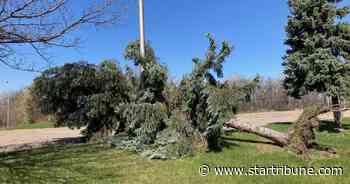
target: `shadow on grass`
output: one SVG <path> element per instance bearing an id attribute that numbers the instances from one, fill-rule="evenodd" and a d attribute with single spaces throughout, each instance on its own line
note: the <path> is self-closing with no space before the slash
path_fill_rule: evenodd
<path id="1" fill-rule="evenodd" d="M 222 147 L 224 148 L 228 148 L 239 147 L 239 144 L 233 142 L 228 140 L 224 137 L 221 139 L 223 140 L 222 143 Z"/>
<path id="2" fill-rule="evenodd" d="M 102 158 L 98 155 L 111 149 L 103 144 L 85 144 L 81 143 L 81 140 L 73 139 L 64 139 L 62 140 L 57 140 L 57 142 L 62 144 L 53 144 L 46 147 L 23 151 L 19 151 L 7 153 L 0 153 L 0 183 L 31 183 L 35 184 L 58 183 L 85 183 L 92 182 L 87 179 L 93 177 L 91 173 L 96 172 L 96 168 L 87 166 L 87 163 L 96 163 L 100 162 Z M 65 145 L 68 141 L 70 145 Z M 100 174 L 98 177 L 104 176 Z"/>
<path id="3" fill-rule="evenodd" d="M 82 137 L 68 137 L 64 138 L 59 138 L 55 139 L 52 141 L 44 143 L 38 143 L 20 144 L 16 144 L 10 145 L 0 146 L 0 155 L 6 153 L 11 153 L 24 151 L 29 150 L 34 150 L 36 149 L 54 145 L 65 145 L 74 144 L 85 143 L 87 142 L 86 138 Z"/>
<path id="4" fill-rule="evenodd" d="M 324 121 L 320 121 L 319 128 L 319 132 L 337 133 L 339 133 L 339 130 L 337 130 L 336 125 L 334 122 L 335 121 L 322 120 Z M 350 124 L 344 124 L 343 122 L 343 129 L 347 130 L 350 129 Z"/>
<path id="5" fill-rule="evenodd" d="M 274 123 L 269 124 L 272 125 L 280 125 L 289 126 L 293 124 L 292 122 L 276 122 Z"/>
<path id="6" fill-rule="evenodd" d="M 281 146 L 277 144 L 269 141 L 252 140 L 246 139 L 234 138 L 224 137 L 223 136 L 223 140 L 227 142 L 228 142 L 228 141 L 232 143 L 231 141 L 234 141 L 247 143 L 264 144 L 278 146 L 280 147 Z M 234 144 L 238 146 L 240 145 L 233 143 Z"/>
<path id="7" fill-rule="evenodd" d="M 328 145 L 326 145 L 314 143 L 312 146 L 313 149 L 318 151 L 325 152 L 329 154 L 336 154 L 336 149 L 335 149 Z"/>

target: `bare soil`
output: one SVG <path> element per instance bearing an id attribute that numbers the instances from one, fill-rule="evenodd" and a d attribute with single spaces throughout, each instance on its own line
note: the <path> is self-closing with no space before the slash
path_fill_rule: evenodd
<path id="1" fill-rule="evenodd" d="M 239 121 L 250 123 L 253 123 L 257 125 L 262 126 L 272 123 L 276 123 L 277 122 L 281 123 L 286 122 L 292 122 L 296 121 L 299 116 L 302 112 L 302 110 L 295 110 L 293 111 L 276 111 L 266 112 L 252 113 L 238 114 L 236 118 L 238 122 Z M 319 115 L 319 119 L 324 120 L 333 120 L 333 115 L 332 113 L 328 113 L 320 116 Z M 345 111 L 347 112 L 343 112 L 343 117 L 350 117 L 350 111 Z"/>
<path id="2" fill-rule="evenodd" d="M 28 129 L 6 130 L 0 131 L 0 152 L 5 152 L 19 150 L 29 149 L 56 142 L 69 141 L 76 139 L 81 137 L 80 130 L 72 130 L 68 128 L 44 128 L 42 129 Z"/>

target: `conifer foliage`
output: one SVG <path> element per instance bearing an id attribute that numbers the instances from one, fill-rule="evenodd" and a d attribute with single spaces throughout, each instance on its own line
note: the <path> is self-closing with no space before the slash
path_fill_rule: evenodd
<path id="1" fill-rule="evenodd" d="M 284 75 L 285 73 L 284 85 L 290 95 L 294 97 L 299 97 L 304 95 L 311 91 L 315 91 L 325 93 L 331 97 L 335 105 L 339 103 L 339 97 L 345 97 L 350 84 L 350 66 L 349 62 L 350 56 L 350 24 L 341 20 L 348 15 L 350 11 L 349 7 L 339 7 L 335 6 L 342 0 L 288 0 L 291 14 L 288 19 L 288 23 L 286 27 L 287 37 L 285 44 L 289 46 L 285 59 L 283 64 L 285 68 Z M 340 122 L 337 122 L 340 128 Z"/>
<path id="2" fill-rule="evenodd" d="M 165 102 L 163 92 L 165 88 L 167 80 L 167 71 L 165 67 L 158 63 L 155 53 L 151 46 L 147 43 L 146 48 L 146 55 L 143 59 L 140 54 L 139 43 L 140 42 L 136 41 L 130 43 L 125 50 L 125 58 L 134 62 L 135 65 L 140 67 L 141 71 L 137 86 L 134 86 L 136 93 L 136 97 L 133 102 L 124 106 L 124 117 L 126 117 L 127 129 L 129 135 L 136 136 L 140 142 L 148 144 L 153 143 L 156 138 L 157 133 L 165 127 L 165 121 L 167 117 Z"/>
<path id="3" fill-rule="evenodd" d="M 105 61 L 97 66 L 83 62 L 67 64 L 61 67 L 57 67 L 46 70 L 43 74 L 34 80 L 33 95 L 38 99 L 41 110 L 46 114 L 53 114 L 57 120 L 57 125 L 61 126 L 65 125 L 71 128 L 76 128 L 87 127 L 84 131 L 85 135 L 89 138 L 95 135 L 102 135 L 100 136 L 110 135 L 112 130 L 122 122 L 125 122 L 119 111 L 115 111 L 115 107 L 121 104 L 130 102 L 128 93 L 129 89 L 123 74 L 114 61 Z"/>
<path id="4" fill-rule="evenodd" d="M 139 73 L 127 66 L 125 72 L 118 67 L 114 61 L 105 61 L 98 65 L 93 65 L 83 62 L 68 64 L 50 69 L 46 71 L 34 81 L 34 88 L 33 92 L 38 99 L 42 111 L 47 114 L 53 114 L 56 118 L 59 125 L 66 125 L 72 128 L 86 127 L 84 133 L 89 139 L 104 137 L 112 145 L 120 149 L 125 149 L 138 152 L 148 158 L 168 159 L 181 157 L 192 153 L 199 148 L 203 146 L 209 150 L 220 148 L 220 140 L 223 114 L 229 111 L 235 111 L 236 107 L 237 96 L 243 96 L 239 92 L 236 96 L 236 91 L 232 91 L 217 79 L 223 77 L 223 63 L 233 49 L 225 41 L 218 50 L 215 39 L 208 33 L 209 47 L 206 53 L 206 57 L 202 60 L 198 58 L 193 59 L 195 66 L 192 73 L 183 79 L 180 85 L 167 81 L 168 73 L 167 68 L 160 64 L 153 49 L 147 43 L 146 50 L 146 57 L 142 58 L 139 53 L 139 42 L 130 42 L 125 51 L 125 58 L 141 68 Z M 115 136 L 110 136 L 113 132 Z"/>
<path id="5" fill-rule="evenodd" d="M 193 58 L 194 67 L 193 72 L 181 82 L 181 88 L 184 95 L 186 116 L 192 127 L 205 135 L 209 149 L 215 149 L 219 147 L 219 139 L 222 125 L 218 122 L 222 107 L 215 105 L 216 100 L 214 95 L 216 91 L 221 85 L 217 78 L 223 78 L 223 64 L 225 60 L 231 53 L 232 49 L 227 42 L 223 42 L 221 47 L 218 51 L 216 42 L 210 33 L 207 37 L 209 41 L 209 47 L 206 52 L 206 57 L 202 60 L 198 58 Z M 216 77 L 212 74 L 215 73 Z"/>
<path id="6" fill-rule="evenodd" d="M 134 65 L 139 66 L 141 69 L 140 80 L 137 89 L 138 93 L 137 97 L 138 102 L 154 103 L 159 102 L 164 102 L 165 100 L 163 95 L 163 91 L 166 85 L 168 72 L 165 67 L 158 62 L 154 51 L 152 47 L 148 44 L 146 44 L 146 51 L 145 53 L 146 55 L 143 59 L 140 54 L 139 41 L 135 41 L 130 43 L 127 47 L 125 51 L 125 59 L 133 61 Z"/>

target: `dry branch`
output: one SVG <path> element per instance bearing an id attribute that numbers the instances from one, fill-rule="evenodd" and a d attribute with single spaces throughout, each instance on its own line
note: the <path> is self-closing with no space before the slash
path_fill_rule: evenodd
<path id="1" fill-rule="evenodd" d="M 23 54 L 19 53 L 20 47 L 32 48 L 32 53 L 38 56 L 46 62 L 49 62 L 47 50 L 52 47 L 75 47 L 79 42 L 79 36 L 73 36 L 71 33 L 79 29 L 84 25 L 97 25 L 114 23 L 120 16 L 121 7 L 116 4 L 117 0 L 95 0 L 87 1 L 77 8 L 72 4 L 78 2 L 71 0 L 54 0 L 50 1 L 44 0 L 34 0 L 18 1 L 0 0 L 0 62 L 15 69 L 20 69 L 32 71 L 35 70 L 33 63 L 28 63 L 28 59 L 24 58 Z"/>

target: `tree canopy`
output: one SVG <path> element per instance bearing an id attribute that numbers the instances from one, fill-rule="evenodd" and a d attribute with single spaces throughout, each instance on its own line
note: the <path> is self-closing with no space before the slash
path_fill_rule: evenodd
<path id="1" fill-rule="evenodd" d="M 335 6 L 342 0 L 288 0 L 291 15 L 288 18 L 288 23 L 286 27 L 287 37 L 285 44 L 289 47 L 285 56 L 283 64 L 285 68 L 284 73 L 285 74 L 284 85 L 290 95 L 298 98 L 312 91 L 315 91 L 328 94 L 330 96 L 341 96 L 346 94 L 350 83 L 350 66 L 349 62 L 350 56 L 350 24 L 341 20 L 348 15 L 350 11 L 349 7 L 339 7 Z"/>
<path id="2" fill-rule="evenodd" d="M 130 101 L 129 92 L 129 87 L 127 84 L 125 76 L 115 63 L 114 61 L 105 61 L 97 66 L 83 62 L 67 64 L 61 67 L 57 67 L 46 70 L 43 74 L 34 80 L 34 84 L 33 93 L 39 102 L 39 106 L 44 114 L 54 114 L 57 120 L 57 125 L 65 125 L 74 128 L 81 128 L 86 126 L 85 134 L 90 137 L 97 133 L 109 134 L 105 130 L 111 131 L 124 122 L 121 112 L 116 110 L 121 105 Z"/>

